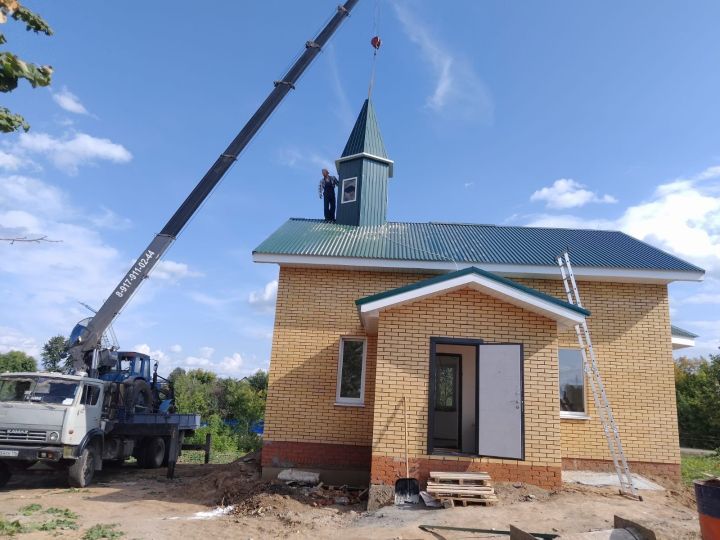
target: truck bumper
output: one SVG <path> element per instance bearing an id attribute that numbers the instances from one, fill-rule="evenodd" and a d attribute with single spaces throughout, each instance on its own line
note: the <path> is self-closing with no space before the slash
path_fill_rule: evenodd
<path id="1" fill-rule="evenodd" d="M 0 460 L 5 461 L 51 461 L 58 462 L 63 456 L 63 448 L 59 446 L 51 446 L 49 447 L 41 446 L 0 445 L 0 446 Z"/>

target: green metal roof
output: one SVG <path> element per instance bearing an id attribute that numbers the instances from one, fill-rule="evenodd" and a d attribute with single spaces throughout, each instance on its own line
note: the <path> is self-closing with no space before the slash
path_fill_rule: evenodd
<path id="1" fill-rule="evenodd" d="M 413 223 L 391 222 L 375 226 L 350 226 L 316 220 L 294 218 L 287 221 L 253 251 L 258 254 L 292 255 L 421 261 L 453 262 L 476 265 L 493 264 L 557 266 L 556 257 L 567 249 L 571 254 L 573 266 L 603 268 L 692 272 L 704 272 L 700 268 L 621 232 L 614 231 L 445 223 Z"/>
<path id="2" fill-rule="evenodd" d="M 671 325 L 671 334 L 673 335 L 685 337 L 693 339 L 699 337 L 699 336 L 687 330 L 681 328 L 674 325 Z"/>
<path id="3" fill-rule="evenodd" d="M 368 98 L 364 103 L 344 149 L 341 157 L 345 157 L 361 153 L 365 153 L 388 159 L 372 103 Z"/>
<path id="4" fill-rule="evenodd" d="M 475 267 L 469 267 L 464 269 L 430 278 L 404 286 L 379 293 L 362 298 L 355 301 L 358 306 L 414 290 L 420 289 L 435 284 L 456 278 L 457 277 L 472 274 L 485 277 L 494 281 L 508 286 L 548 302 L 576 312 L 586 316 L 590 316 L 590 311 L 580 307 L 561 300 L 530 287 L 525 286 L 514 281 Z"/>

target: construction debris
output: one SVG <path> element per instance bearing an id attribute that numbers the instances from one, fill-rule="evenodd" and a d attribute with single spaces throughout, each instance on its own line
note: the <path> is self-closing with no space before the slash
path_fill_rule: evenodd
<path id="1" fill-rule="evenodd" d="M 289 482 L 296 482 L 301 484 L 316 485 L 319 483 L 319 473 L 289 468 L 282 471 L 277 476 L 278 480 Z"/>

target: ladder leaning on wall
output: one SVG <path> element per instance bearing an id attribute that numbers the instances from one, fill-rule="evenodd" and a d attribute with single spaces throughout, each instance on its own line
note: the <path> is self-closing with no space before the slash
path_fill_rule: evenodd
<path id="1" fill-rule="evenodd" d="M 619 481 L 621 493 L 641 500 L 634 483 L 623 449 L 619 431 L 601 378 L 586 319 L 580 324 L 574 326 L 580 348 L 585 372 L 590 384 L 595 404 L 604 432 Z M 565 290 L 570 304 L 582 306 L 568 251 L 557 258 Z"/>

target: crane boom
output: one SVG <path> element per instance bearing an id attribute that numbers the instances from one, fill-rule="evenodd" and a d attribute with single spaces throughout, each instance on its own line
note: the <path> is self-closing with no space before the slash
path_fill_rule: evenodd
<path id="1" fill-rule="evenodd" d="M 85 354 L 97 348 L 102 335 L 129 300 L 203 202 L 209 195 L 243 150 L 299 79 L 304 72 L 358 2 L 358 0 L 347 0 L 342 6 L 338 6 L 337 11 L 313 41 L 306 42 L 304 51 L 287 72 L 282 80 L 274 82 L 274 88 L 226 149 L 217 159 L 163 228 L 143 251 L 130 269 L 84 329 L 70 344 L 70 351 L 76 367 L 85 364 Z"/>

